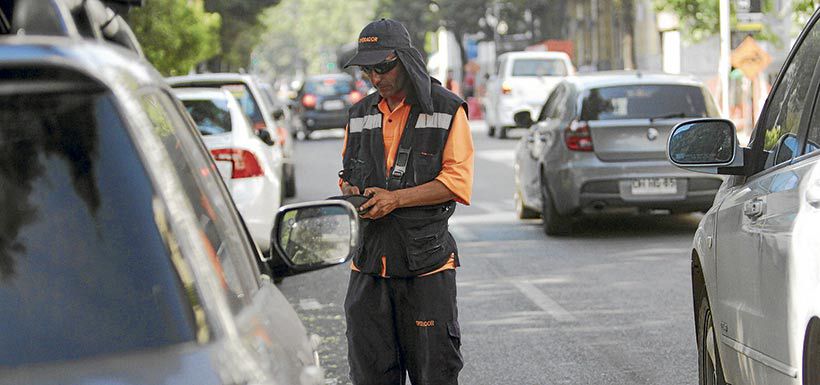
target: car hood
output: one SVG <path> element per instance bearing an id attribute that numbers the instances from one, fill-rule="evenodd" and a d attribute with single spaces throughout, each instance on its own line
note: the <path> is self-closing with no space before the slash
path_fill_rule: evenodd
<path id="1" fill-rule="evenodd" d="M 7 369 L 0 366 L 0 384 L 19 385 L 34 384 L 43 385 L 56 384 L 95 385 L 104 384 L 111 385 L 166 384 L 170 385 L 195 384 L 199 385 L 222 384 L 216 358 L 214 345 L 198 345 L 194 343 L 187 343 L 164 348 L 68 362 L 49 364 L 37 364 Z"/>

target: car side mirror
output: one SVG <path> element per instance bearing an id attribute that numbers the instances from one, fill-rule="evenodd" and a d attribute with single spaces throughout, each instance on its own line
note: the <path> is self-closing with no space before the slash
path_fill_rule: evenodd
<path id="1" fill-rule="evenodd" d="M 272 115 L 275 120 L 279 120 L 283 118 L 284 117 L 284 113 L 283 109 L 279 108 L 277 108 L 273 111 Z"/>
<path id="2" fill-rule="evenodd" d="M 271 238 L 271 250 L 276 250 L 291 270 L 302 272 L 320 269 L 344 263 L 356 255 L 359 250 L 359 221 L 357 212 L 353 205 L 345 201 L 335 200 L 326 200 L 294 204 L 281 207 L 277 213 Z"/>
<path id="3" fill-rule="evenodd" d="M 272 138 L 272 137 L 269 132 L 265 129 L 256 129 L 255 131 L 257 136 L 266 144 L 270 146 L 274 145 L 275 143 Z"/>
<path id="4" fill-rule="evenodd" d="M 514 114 L 514 121 L 518 127 L 527 128 L 533 125 L 533 120 L 531 115 L 529 111 L 520 111 Z"/>
<path id="5" fill-rule="evenodd" d="M 725 119 L 699 119 L 683 122 L 675 126 L 667 144 L 667 157 L 676 166 L 693 171 L 716 174 L 731 174 L 738 175 L 743 173 L 744 151 L 739 147 L 736 136 L 736 130 L 733 122 Z"/>

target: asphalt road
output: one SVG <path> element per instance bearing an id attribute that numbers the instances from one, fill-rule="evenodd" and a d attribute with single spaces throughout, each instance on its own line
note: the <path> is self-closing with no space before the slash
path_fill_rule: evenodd
<path id="1" fill-rule="evenodd" d="M 540 220 L 517 220 L 513 210 L 513 151 L 518 139 L 501 140 L 487 137 L 483 122 L 473 122 L 476 151 L 476 174 L 472 206 L 458 208 L 450 227 L 459 245 L 462 266 L 458 270 L 458 298 L 465 364 L 459 382 L 468 385 L 543 384 L 696 384 L 697 369 L 689 274 L 689 246 L 698 221 L 698 215 L 673 216 L 665 215 L 603 217 L 584 220 L 577 224 L 573 236 L 549 237 L 542 232 Z M 285 279 L 280 288 L 296 309 L 311 334 L 321 337 L 320 356 L 326 370 L 327 384 L 349 384 L 343 307 L 349 269 L 346 265 Z M 336 174 L 341 167 L 341 129 L 320 133 L 322 137 L 296 143 L 298 196 L 288 202 L 315 200 L 338 194 Z"/>

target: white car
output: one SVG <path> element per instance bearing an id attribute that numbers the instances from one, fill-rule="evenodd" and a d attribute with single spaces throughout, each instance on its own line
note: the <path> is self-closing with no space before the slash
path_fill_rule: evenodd
<path id="1" fill-rule="evenodd" d="M 293 161 L 293 147 L 286 129 L 277 121 L 282 111 L 271 110 L 259 85 L 258 79 L 251 75 L 234 73 L 210 73 L 165 78 L 172 88 L 193 87 L 203 87 L 208 88 L 221 87 L 229 90 L 239 103 L 243 112 L 248 116 L 254 130 L 267 132 L 271 139 L 269 144 L 278 147 L 283 157 L 282 172 L 284 176 L 282 188 L 284 197 L 292 197 L 296 195 L 295 168 Z"/>
<path id="2" fill-rule="evenodd" d="M 699 361 L 700 384 L 779 384 L 804 385 L 820 383 L 820 145 L 820 110 L 818 58 L 820 54 L 820 13 L 816 12 L 794 46 L 769 95 L 747 148 L 739 147 L 732 121 L 720 119 L 703 119 L 681 123 L 673 130 L 668 145 L 668 157 L 674 164 L 686 169 L 714 174 L 730 175 L 718 192 L 713 206 L 702 219 L 696 232 L 691 251 L 694 313 Z"/>
<path id="3" fill-rule="evenodd" d="M 497 130 L 500 138 L 505 138 L 508 129 L 517 127 L 514 118 L 515 113 L 522 111 L 529 111 L 532 116 L 537 116 L 547 97 L 554 88 L 565 76 L 574 74 L 574 68 L 568 55 L 562 52 L 540 51 L 517 51 L 503 54 L 498 57 L 498 63 L 495 74 L 488 81 L 484 103 L 485 120 L 488 127 L 489 136 L 494 136 Z"/>
<path id="4" fill-rule="evenodd" d="M 249 121 L 239 104 L 228 90 L 217 88 L 182 88 L 174 90 L 175 95 L 180 99 L 198 127 L 203 141 L 213 157 L 217 166 L 252 237 L 262 251 L 266 253 L 269 249 L 273 219 L 272 214 L 278 210 L 282 202 L 281 188 L 282 180 L 282 156 L 277 147 L 268 145 L 254 132 Z"/>

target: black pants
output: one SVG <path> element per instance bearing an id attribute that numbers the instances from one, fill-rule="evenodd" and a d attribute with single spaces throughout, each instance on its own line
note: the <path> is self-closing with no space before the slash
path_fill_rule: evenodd
<path id="1" fill-rule="evenodd" d="M 412 385 L 457 385 L 459 372 L 463 366 L 460 350 L 460 332 L 457 320 L 455 270 L 448 270 L 425 277 L 405 278 L 385 278 L 352 271 L 345 303 L 350 374 L 354 385 L 403 385 L 408 374 Z"/>

